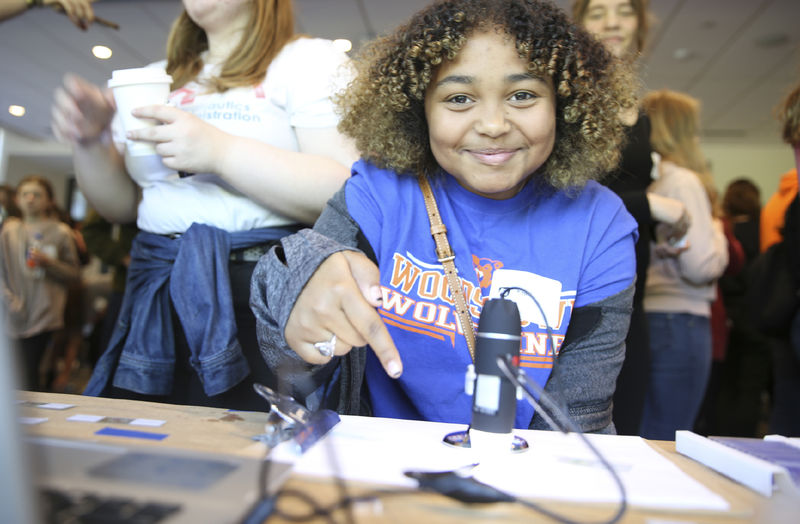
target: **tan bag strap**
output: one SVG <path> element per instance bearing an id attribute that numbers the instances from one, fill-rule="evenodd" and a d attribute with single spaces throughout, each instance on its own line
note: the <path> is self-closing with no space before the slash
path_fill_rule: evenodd
<path id="1" fill-rule="evenodd" d="M 427 178 L 419 175 L 418 180 L 430 221 L 431 233 L 435 242 L 437 259 L 443 266 L 455 307 L 460 325 L 465 336 L 472 361 L 475 362 L 475 339 L 471 314 L 469 312 L 463 288 L 463 284 L 457 274 L 457 270 L 454 263 L 455 256 L 447 239 L 446 228 L 442 221 L 435 198 Z"/>

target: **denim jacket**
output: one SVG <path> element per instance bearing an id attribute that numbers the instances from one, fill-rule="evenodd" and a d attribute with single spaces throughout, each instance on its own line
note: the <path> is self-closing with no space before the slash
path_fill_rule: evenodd
<path id="1" fill-rule="evenodd" d="M 99 360 L 84 394 L 94 396 L 102 395 L 112 379 L 115 387 L 144 394 L 165 395 L 171 393 L 175 360 L 174 336 L 170 305 L 171 301 L 183 327 L 191 353 L 191 365 L 197 372 L 207 396 L 217 395 L 233 387 L 248 375 L 250 370 L 237 338 L 228 268 L 230 251 L 276 240 L 295 231 L 290 228 L 265 228 L 231 233 L 211 226 L 195 223 L 177 239 L 142 231 L 134 239 L 124 298 L 114 332 L 108 347 Z"/>

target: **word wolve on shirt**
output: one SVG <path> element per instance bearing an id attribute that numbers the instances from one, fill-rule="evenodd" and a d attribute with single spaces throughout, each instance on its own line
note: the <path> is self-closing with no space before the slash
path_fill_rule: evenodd
<path id="1" fill-rule="evenodd" d="M 426 267 L 409 257 L 395 252 L 393 259 L 393 266 L 389 286 L 382 286 L 383 301 L 380 313 L 387 324 L 403 330 L 431 337 L 440 340 L 449 340 L 452 345 L 456 345 L 456 335 L 463 335 L 450 294 L 446 276 L 441 269 Z M 574 292 L 558 298 L 558 319 L 551 325 L 552 337 L 548 334 L 546 326 L 522 321 L 521 365 L 525 367 L 552 367 L 553 357 L 558 354 L 575 300 Z M 484 295 L 481 288 L 466 280 L 460 279 L 469 302 L 469 307 L 473 320 L 473 324 L 477 324 L 483 304 L 489 297 Z"/>

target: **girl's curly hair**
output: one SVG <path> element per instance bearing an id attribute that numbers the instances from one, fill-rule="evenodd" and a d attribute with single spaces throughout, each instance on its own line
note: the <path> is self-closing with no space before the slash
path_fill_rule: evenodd
<path id="1" fill-rule="evenodd" d="M 425 93 L 440 63 L 455 57 L 470 35 L 478 31 L 499 29 L 513 39 L 521 58 L 528 62 L 531 74 L 552 80 L 556 96 L 556 141 L 553 151 L 540 171 L 548 183 L 558 189 L 580 187 L 614 168 L 618 163 L 619 151 L 624 135 L 619 112 L 635 106 L 635 82 L 629 68 L 610 54 L 585 31 L 570 22 L 563 12 L 548 1 L 534 0 L 441 0 L 420 11 L 392 34 L 368 43 L 354 60 L 356 75 L 349 87 L 335 99 L 341 113 L 340 131 L 354 139 L 361 154 L 376 165 L 402 173 L 433 175 L 440 170 L 431 150 L 424 110 Z"/>

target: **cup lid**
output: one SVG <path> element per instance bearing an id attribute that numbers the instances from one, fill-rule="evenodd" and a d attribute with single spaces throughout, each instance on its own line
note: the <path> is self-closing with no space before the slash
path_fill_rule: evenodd
<path id="1" fill-rule="evenodd" d="M 142 68 L 136 68 L 116 70 L 112 72 L 112 78 L 108 80 L 108 87 L 111 88 L 129 84 L 156 83 L 172 83 L 173 78 L 162 69 L 155 67 L 146 67 Z"/>

